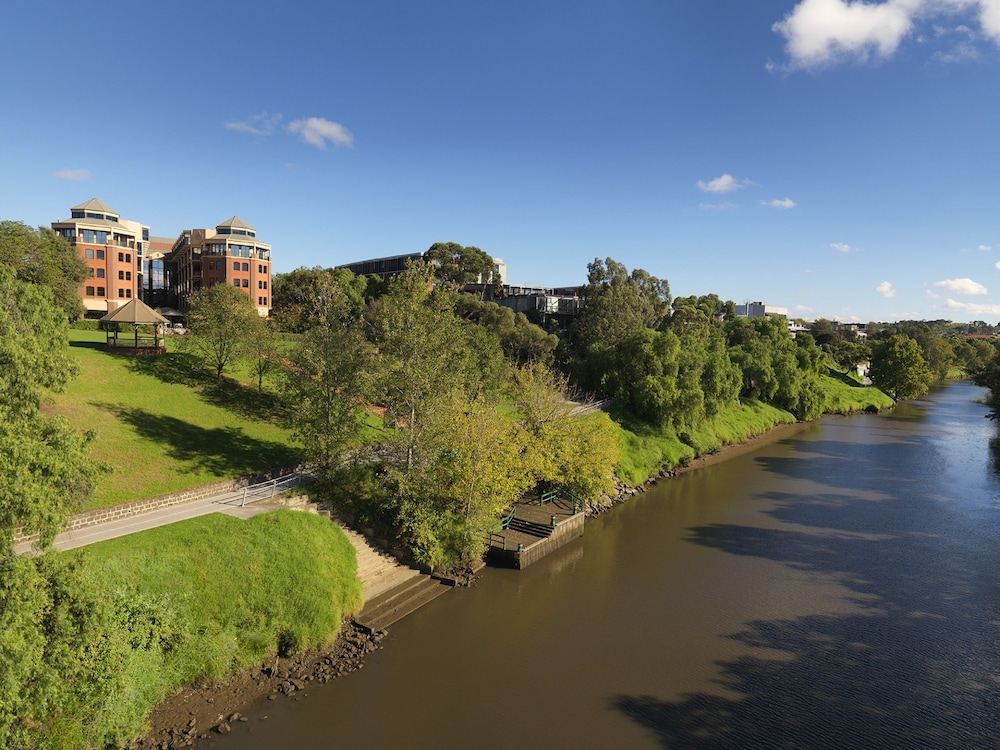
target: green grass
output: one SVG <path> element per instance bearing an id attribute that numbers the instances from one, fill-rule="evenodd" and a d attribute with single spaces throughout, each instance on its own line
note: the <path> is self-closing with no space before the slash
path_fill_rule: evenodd
<path id="1" fill-rule="evenodd" d="M 618 469 L 619 477 L 630 485 L 640 484 L 661 468 L 673 468 L 699 456 L 715 452 L 727 445 L 736 444 L 761 435 L 776 426 L 796 422 L 795 417 L 790 413 L 756 401 L 748 401 L 724 410 L 703 424 L 680 433 L 670 429 L 653 428 L 625 414 L 612 411 L 612 417 L 621 429 L 623 452 Z M 893 400 L 877 388 L 864 386 L 846 373 L 831 369 L 829 376 L 820 379 L 826 405 L 825 413 L 849 414 L 863 411 L 870 407 L 880 409 L 892 406 Z"/>
<path id="2" fill-rule="evenodd" d="M 354 547 L 338 527 L 319 515 L 280 509 L 245 521 L 217 513 L 62 553 L 83 559 L 88 583 L 114 605 L 122 633 L 128 633 L 133 645 L 123 651 L 121 693 L 109 696 L 94 721 L 126 736 L 139 732 L 152 706 L 183 686 L 201 679 L 214 679 L 273 660 L 276 653 L 324 647 L 334 639 L 344 618 L 358 611 L 362 603 Z"/>
<path id="3" fill-rule="evenodd" d="M 97 487 L 90 507 L 101 507 L 146 498 L 244 474 L 297 463 L 299 454 L 288 430 L 281 425 L 281 401 L 271 392 L 257 393 L 255 385 L 227 378 L 220 384 L 200 369 L 193 356 L 178 350 L 177 339 L 167 339 L 168 353 L 157 357 L 132 357 L 104 352 L 105 334 L 98 331 L 70 330 L 70 351 L 80 367 L 80 374 L 72 380 L 63 394 L 51 394 L 45 407 L 46 413 L 64 415 L 75 429 L 97 433 L 90 449 L 93 458 L 112 467 L 110 472 Z"/>
<path id="4" fill-rule="evenodd" d="M 853 371 L 844 372 L 830 367 L 828 376 L 821 379 L 827 413 L 847 414 L 860 412 L 870 408 L 881 409 L 891 407 L 894 403 L 890 397 L 877 388 L 865 386 L 858 382 Z"/>
<path id="5" fill-rule="evenodd" d="M 729 407 L 696 428 L 679 433 L 672 429 L 656 429 L 622 415 L 614 415 L 622 433 L 623 452 L 618 469 L 619 478 L 632 485 L 642 483 L 661 468 L 673 468 L 688 462 L 698 456 L 715 452 L 725 445 L 738 443 L 763 434 L 775 426 L 794 422 L 795 418 L 789 413 L 761 403 L 752 401 Z"/>

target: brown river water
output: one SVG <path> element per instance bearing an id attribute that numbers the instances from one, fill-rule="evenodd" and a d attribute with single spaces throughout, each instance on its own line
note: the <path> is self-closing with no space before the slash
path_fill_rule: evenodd
<path id="1" fill-rule="evenodd" d="M 396 625 L 362 670 L 308 690 L 300 700 L 265 701 L 229 734 L 211 739 L 216 748 L 834 748 L 1000 748 L 1000 476 L 991 446 L 997 430 L 980 402 L 986 391 L 957 382 L 888 414 L 825 419 L 753 451 L 661 483 L 640 497 L 588 522 L 583 538 L 522 572 L 488 569 L 474 587 L 452 591 Z"/>

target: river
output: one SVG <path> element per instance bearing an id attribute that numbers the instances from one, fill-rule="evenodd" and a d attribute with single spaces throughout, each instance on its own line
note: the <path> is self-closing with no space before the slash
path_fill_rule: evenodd
<path id="1" fill-rule="evenodd" d="M 990 445 L 997 427 L 984 417 L 983 389 L 956 382 L 886 414 L 824 419 L 759 449 L 665 482 L 587 524 L 584 538 L 522 572 L 488 569 L 475 586 L 450 593 L 392 627 L 388 637 L 362 670 L 309 690 L 303 699 L 266 701 L 229 735 L 212 739 L 215 747 L 255 750 L 292 747 L 415 748 L 1000 748 L 1000 482 Z"/>

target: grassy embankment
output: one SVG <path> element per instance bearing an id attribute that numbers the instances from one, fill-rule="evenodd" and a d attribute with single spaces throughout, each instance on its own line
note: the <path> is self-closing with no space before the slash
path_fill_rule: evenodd
<path id="1" fill-rule="evenodd" d="M 163 494 L 266 469 L 296 464 L 299 454 L 287 429 L 281 425 L 281 402 L 270 392 L 258 393 L 247 374 L 225 379 L 220 384 L 198 367 L 194 358 L 178 349 L 178 339 L 168 338 L 168 353 L 159 357 L 132 357 L 104 352 L 105 333 L 75 329 L 70 332 L 70 351 L 80 367 L 80 374 L 70 382 L 63 394 L 52 394 L 45 408 L 47 413 L 64 415 L 75 429 L 95 431 L 96 437 L 90 447 L 91 455 L 112 468 L 97 487 L 90 507 L 102 507 Z"/>
<path id="2" fill-rule="evenodd" d="M 619 477 L 628 484 L 635 485 L 642 483 L 661 468 L 674 468 L 702 455 L 713 453 L 724 446 L 739 443 L 758 436 L 779 425 L 797 422 L 791 413 L 753 400 L 724 410 L 704 424 L 681 435 L 671 429 L 654 429 L 624 415 L 614 414 L 615 420 L 622 432 L 622 457 L 618 469 Z M 831 368 L 828 375 L 821 378 L 821 386 L 824 396 L 824 412 L 830 414 L 845 414 L 861 412 L 871 407 L 882 409 L 893 405 L 892 399 L 877 388 L 864 386 L 845 373 Z"/>
<path id="3" fill-rule="evenodd" d="M 125 651 L 117 691 L 104 697 L 100 709 L 88 721 L 91 738 L 126 740 L 143 732 L 151 708 L 180 688 L 201 679 L 218 678 L 303 649 L 324 647 L 334 639 L 344 619 L 360 609 L 361 595 L 353 546 L 339 528 L 319 515 L 280 509 L 245 521 L 215 514 L 100 543 L 62 554 L 84 558 L 86 579 L 119 614 L 114 619 L 133 642 Z"/>

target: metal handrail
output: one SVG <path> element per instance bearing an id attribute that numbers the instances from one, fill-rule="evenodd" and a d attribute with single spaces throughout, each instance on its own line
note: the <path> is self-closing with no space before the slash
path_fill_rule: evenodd
<path id="1" fill-rule="evenodd" d="M 278 478 L 243 487 L 240 507 L 245 506 L 247 502 L 255 502 L 259 500 L 272 498 L 277 494 L 285 492 L 301 484 L 303 480 L 302 472 L 296 472 Z"/>

